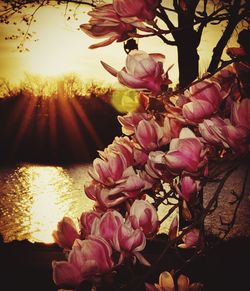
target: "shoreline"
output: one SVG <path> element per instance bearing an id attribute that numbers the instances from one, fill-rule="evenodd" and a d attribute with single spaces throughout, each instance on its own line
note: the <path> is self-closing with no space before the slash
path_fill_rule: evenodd
<path id="1" fill-rule="evenodd" d="M 0 242 L 0 255 L 1 265 L 0 270 L 2 279 L 1 286 L 6 286 L 6 291 L 56 291 L 57 289 L 52 278 L 52 271 L 51 262 L 54 260 L 64 260 L 65 258 L 61 248 L 55 244 L 33 243 L 26 240 L 22 241 L 13 241 L 8 243 Z M 216 247 L 210 249 L 204 254 L 198 257 L 188 265 L 182 269 L 182 273 L 187 274 L 192 282 L 196 282 L 201 281 L 205 287 L 204 291 L 245 291 L 249 287 L 247 266 L 250 259 L 250 237 L 236 237 L 219 243 Z M 158 273 L 167 269 L 168 270 L 179 265 L 180 256 L 176 259 L 174 251 L 164 257 L 164 263 L 159 264 L 156 269 L 156 273 L 149 278 L 148 282 L 158 282 Z M 144 253 L 146 257 L 156 257 L 164 246 L 164 236 L 160 243 L 156 245 L 151 243 Z M 187 252 L 180 253 L 183 261 Z"/>

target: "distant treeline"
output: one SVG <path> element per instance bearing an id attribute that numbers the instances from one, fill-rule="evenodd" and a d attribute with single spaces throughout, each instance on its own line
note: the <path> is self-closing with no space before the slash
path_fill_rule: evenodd
<path id="1" fill-rule="evenodd" d="M 108 88 L 101 89 L 94 85 L 88 88 L 88 93 L 84 95 L 71 92 L 69 95 L 63 83 L 59 83 L 57 90 L 52 96 L 48 97 L 36 95 L 30 90 L 23 88 L 14 92 L 9 96 L 0 99 L 0 163 L 7 163 L 26 162 L 47 163 L 55 163 L 59 164 L 66 163 L 91 162 L 97 155 L 97 150 L 101 150 L 111 142 L 116 135 L 121 135 L 120 127 L 117 120 L 118 112 L 110 105 L 109 101 L 112 95 L 114 89 Z"/>

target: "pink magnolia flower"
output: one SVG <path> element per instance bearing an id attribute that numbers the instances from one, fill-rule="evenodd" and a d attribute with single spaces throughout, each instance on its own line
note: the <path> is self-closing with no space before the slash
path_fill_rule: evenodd
<path id="1" fill-rule="evenodd" d="M 134 32 L 135 28 L 131 24 L 123 22 L 120 17 L 115 11 L 112 4 L 109 4 L 97 7 L 88 13 L 91 17 L 89 23 L 80 25 L 81 30 L 91 37 L 96 38 L 107 38 L 107 39 L 99 43 L 90 46 L 89 48 L 93 49 L 96 48 L 106 46 L 116 41 L 120 42 L 125 40 L 131 37 L 127 34 L 130 32 Z"/>
<path id="2" fill-rule="evenodd" d="M 152 119 L 148 121 L 144 120 L 140 121 L 136 129 L 135 134 L 136 139 L 142 147 L 143 148 L 148 151 L 154 150 L 158 148 L 158 144 L 161 139 L 163 135 L 160 127 L 158 123 L 153 119 Z"/>
<path id="3" fill-rule="evenodd" d="M 119 181 L 116 186 L 112 189 L 110 191 L 110 195 L 114 195 L 118 193 L 122 192 L 129 198 L 133 198 L 137 196 L 140 191 L 146 189 L 146 188 L 148 184 L 143 178 L 136 174 L 132 167 L 131 168 L 131 175 L 127 175 L 127 177 Z"/>
<path id="4" fill-rule="evenodd" d="M 242 128 L 247 128 L 250 132 L 250 99 L 244 99 L 240 102 L 234 102 L 232 106 L 231 116 L 231 120 L 234 125 L 244 127 Z"/>
<path id="5" fill-rule="evenodd" d="M 171 136 L 176 138 L 179 137 L 180 132 L 183 127 L 183 123 L 179 123 L 181 122 L 173 118 L 171 118 L 169 119 L 170 125 Z"/>
<path id="6" fill-rule="evenodd" d="M 180 133 L 179 138 L 172 139 L 170 143 L 170 149 L 164 156 L 165 163 L 170 170 L 174 173 L 179 173 L 182 171 L 191 172 L 193 173 L 198 171 L 204 164 L 204 155 L 202 143 L 200 141 L 194 134 L 191 130 L 187 128 L 183 128 Z"/>
<path id="7" fill-rule="evenodd" d="M 165 153 L 162 151 L 151 151 L 148 156 L 148 158 L 145 168 L 147 174 L 154 179 L 162 179 L 164 174 L 163 169 L 167 168 L 166 167 L 164 161 L 164 157 Z"/>
<path id="8" fill-rule="evenodd" d="M 199 130 L 202 136 L 207 143 L 214 145 L 221 145 L 225 148 L 230 148 L 236 152 L 245 152 L 248 147 L 249 131 L 246 127 L 238 126 L 233 126 L 228 119 L 224 120 L 220 117 L 216 117 L 209 120 L 204 120 L 203 123 L 199 124 Z"/>
<path id="9" fill-rule="evenodd" d="M 73 244 L 76 239 L 80 238 L 80 236 L 72 219 L 68 217 L 64 217 L 58 224 L 57 229 L 57 231 L 54 231 L 52 235 L 53 235 L 55 242 L 61 247 L 67 249 L 71 249 Z"/>
<path id="10" fill-rule="evenodd" d="M 122 224 L 119 226 L 115 233 L 113 241 L 113 245 L 116 250 L 121 253 L 119 261 L 119 263 L 122 263 L 124 259 L 125 259 L 127 255 L 135 255 L 142 264 L 149 265 L 149 264 L 145 258 L 138 252 L 142 251 L 145 248 L 146 244 L 146 239 L 144 234 L 141 229 L 134 229 L 131 225 L 129 221 L 128 223 Z"/>
<path id="11" fill-rule="evenodd" d="M 121 154 L 116 153 L 112 152 L 114 153 L 109 153 L 109 154 L 105 160 L 98 158 L 95 159 L 93 163 L 93 169 L 89 171 L 90 176 L 95 180 L 100 183 L 107 186 L 111 186 L 115 184 L 117 180 L 121 179 L 123 176 L 124 172 L 127 167 L 126 160 Z"/>
<path id="12" fill-rule="evenodd" d="M 125 161 L 127 166 L 129 166 L 133 165 L 134 161 L 134 156 L 133 152 L 134 150 L 134 146 L 133 142 L 129 138 L 129 137 L 124 136 L 126 137 L 115 137 L 114 141 L 108 147 L 103 150 L 105 151 L 98 151 L 99 154 L 102 159 L 108 159 L 109 154 L 112 153 L 119 154 L 123 157 Z"/>
<path id="13" fill-rule="evenodd" d="M 88 197 L 96 202 L 98 206 L 102 209 L 113 207 L 122 203 L 128 199 L 132 198 L 136 198 L 139 194 L 145 190 L 150 188 L 152 185 L 140 175 L 140 172 L 136 173 L 134 169 L 130 166 L 124 171 L 123 176 L 120 180 L 115 181 L 115 183 L 109 187 L 103 185 L 94 181 L 89 184 L 85 186 L 85 192 Z"/>
<path id="14" fill-rule="evenodd" d="M 97 220 L 94 221 L 93 226 L 91 232 L 92 235 L 99 236 L 103 238 L 108 242 L 112 242 L 114 235 L 115 232 L 118 228 L 123 222 L 123 220 L 124 220 L 122 216 L 118 211 L 112 210 L 113 211 L 108 211 L 103 215 L 101 219 Z"/>
<path id="15" fill-rule="evenodd" d="M 142 230 L 133 228 L 130 223 L 123 223 L 117 230 L 114 239 L 114 246 L 116 250 L 120 252 L 124 251 L 130 253 L 134 252 L 141 251 L 145 248 L 146 244 L 146 240 L 145 236 L 142 231 Z"/>
<path id="16" fill-rule="evenodd" d="M 58 261 L 52 261 L 53 275 L 53 279 L 56 285 L 58 285 L 62 287 L 64 286 L 67 288 L 72 288 L 76 286 L 79 286 L 82 281 L 83 281 L 80 270 L 79 269 L 76 265 L 72 263 L 75 255 L 71 255 L 70 258 L 70 262 L 65 261 L 61 261 L 57 262 Z M 81 252 L 76 252 L 79 253 Z"/>
<path id="17" fill-rule="evenodd" d="M 149 90 L 153 92 L 159 92 L 162 84 L 168 84 L 172 82 L 164 76 L 163 63 L 165 56 L 161 54 L 148 54 L 142 51 L 138 50 L 132 50 L 128 55 L 126 61 L 126 66 L 120 72 L 105 63 L 101 62 L 104 68 L 110 73 L 114 76 L 117 77 L 120 83 L 130 88 L 139 89 L 145 89 Z"/>
<path id="18" fill-rule="evenodd" d="M 192 229 L 182 237 L 183 243 L 178 245 L 178 247 L 183 248 L 195 248 L 198 244 L 199 243 L 201 238 L 200 237 L 200 233 L 199 229 L 194 229 L 196 228 Z"/>
<path id="19" fill-rule="evenodd" d="M 214 107 L 210 102 L 203 100 L 197 100 L 193 101 L 192 101 L 185 104 L 182 109 L 182 113 L 185 119 L 192 122 L 197 123 L 201 122 L 203 119 L 208 117 L 212 115 L 214 111 Z"/>
<path id="20" fill-rule="evenodd" d="M 138 148 L 135 147 L 134 150 L 134 155 L 135 165 L 144 166 L 147 162 L 148 158 L 148 154 L 144 149 Z"/>
<path id="21" fill-rule="evenodd" d="M 154 119 L 148 120 L 142 120 L 139 122 L 135 131 L 135 137 L 141 147 L 147 151 L 150 151 L 155 150 L 162 146 L 167 144 L 170 142 L 171 136 L 170 125 L 168 117 L 165 117 L 163 126 L 160 126 Z"/>
<path id="22" fill-rule="evenodd" d="M 177 194 L 178 192 L 179 196 L 183 198 L 184 200 L 189 201 L 191 195 L 198 192 L 200 189 L 200 182 L 197 180 L 196 180 L 189 176 L 183 176 L 180 181 L 180 187 L 179 187 L 176 185 Z"/>
<path id="23" fill-rule="evenodd" d="M 221 130 L 219 129 L 227 125 L 225 121 L 222 118 L 218 117 L 213 117 L 210 119 L 206 119 L 201 123 L 199 125 L 199 131 L 202 136 L 205 140 L 207 142 L 210 144 L 215 145 L 223 144 L 224 147 L 228 147 L 228 146 L 225 140 L 223 139 Z"/>
<path id="24" fill-rule="evenodd" d="M 239 126 L 235 126 L 231 125 L 228 121 L 228 123 L 227 125 L 222 127 L 221 129 L 221 133 L 226 142 L 229 146 L 234 152 L 244 152 L 248 150 L 249 140 L 249 130 L 246 129 L 246 128 Z"/>
<path id="25" fill-rule="evenodd" d="M 108 208 L 113 207 L 122 203 L 128 199 L 123 193 L 120 193 L 115 195 L 111 195 L 110 193 L 111 189 L 108 188 L 99 183 L 94 180 L 88 184 L 86 184 L 84 188 L 86 196 L 92 200 L 96 201 L 96 205 L 99 209 L 104 210 Z"/>
<path id="26" fill-rule="evenodd" d="M 218 108 L 222 100 L 226 95 L 226 94 L 221 88 L 218 82 L 212 82 L 209 80 L 205 80 L 198 83 L 192 86 L 191 86 L 189 90 L 191 94 L 190 98 L 191 102 L 184 104 L 182 111 L 183 116 L 189 121 L 196 123 L 200 122 L 204 119 L 210 117 Z"/>
<path id="27" fill-rule="evenodd" d="M 157 5 L 158 7 L 159 1 L 157 0 L 139 0 L 135 1 L 131 0 L 113 0 L 113 5 L 115 10 L 120 16 L 125 17 L 138 17 L 139 19 L 146 20 L 153 20 L 155 16 L 155 12 Z"/>
<path id="28" fill-rule="evenodd" d="M 91 234 L 91 232 L 92 226 L 95 220 L 99 220 L 101 217 L 102 213 L 97 211 L 90 211 L 88 212 L 83 212 L 80 217 L 80 225 L 82 237 L 84 238 L 89 235 Z"/>
<path id="29" fill-rule="evenodd" d="M 103 187 L 100 183 L 94 180 L 92 180 L 92 181 L 84 185 L 84 190 L 87 197 L 92 200 L 96 200 L 101 191 Z"/>
<path id="30" fill-rule="evenodd" d="M 75 287 L 79 286 L 84 280 L 89 279 L 95 276 L 98 276 L 111 270 L 114 264 L 112 258 L 112 250 L 109 244 L 102 238 L 93 236 L 89 236 L 89 238 L 85 240 L 81 240 L 77 239 L 74 244 L 72 249 L 68 257 L 68 261 L 52 261 L 53 273 L 53 277 L 55 284 L 60 286 Z"/>
<path id="31" fill-rule="evenodd" d="M 162 151 L 151 151 L 149 154 L 147 162 L 145 166 L 145 169 L 148 175 L 154 179 L 158 179 L 157 180 L 161 179 L 166 182 L 169 182 L 176 176 L 171 173 L 166 165 L 165 160 L 165 153 Z"/>
<path id="32" fill-rule="evenodd" d="M 142 200 L 135 200 L 132 205 L 129 212 L 129 218 L 134 229 L 141 228 L 146 237 L 150 237 L 156 233 L 158 231 L 159 225 L 158 215 L 156 210 L 153 206 L 153 205 L 146 201 Z"/>
<path id="33" fill-rule="evenodd" d="M 95 200 L 97 204 L 97 205 L 100 209 L 107 210 L 107 208 L 111 208 L 116 206 L 122 203 L 128 199 L 130 198 L 123 193 L 119 193 L 115 195 L 111 195 L 110 192 L 111 190 L 108 188 L 101 188 L 99 192 L 96 193 L 96 195 L 93 200 Z"/>
<path id="34" fill-rule="evenodd" d="M 146 113 L 142 113 L 132 112 L 134 113 L 129 113 L 123 116 L 118 116 L 118 120 L 121 125 L 122 125 L 122 130 L 123 134 L 127 135 L 131 135 L 134 134 L 135 130 L 135 129 L 140 121 L 145 120 L 150 120 L 152 117 L 153 116 Z"/>
<path id="35" fill-rule="evenodd" d="M 191 99 L 192 101 L 199 100 L 206 101 L 210 103 L 211 103 L 214 108 L 214 110 L 216 110 L 225 96 L 226 94 L 222 92 L 221 93 L 221 88 L 218 82 L 211 82 L 213 81 L 207 79 L 200 82 L 190 87 L 189 90 L 191 94 Z"/>

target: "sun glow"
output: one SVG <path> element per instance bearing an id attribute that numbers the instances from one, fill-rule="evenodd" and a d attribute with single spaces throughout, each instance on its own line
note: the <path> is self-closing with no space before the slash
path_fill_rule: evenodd
<path id="1" fill-rule="evenodd" d="M 69 71 L 70 65 L 70 59 L 65 59 L 65 56 L 67 49 L 66 47 L 60 50 L 55 46 L 52 45 L 50 51 L 46 53 L 43 46 L 40 46 L 37 50 L 32 53 L 31 54 L 29 58 L 28 68 L 31 73 L 35 73 L 48 76 L 55 76 L 61 74 L 67 73 Z"/>
<path id="2" fill-rule="evenodd" d="M 43 7 L 36 15 L 37 22 L 32 24 L 32 31 L 36 32 L 35 38 L 39 41 L 26 41 L 25 45 L 29 50 L 29 52 L 20 53 L 15 49 L 20 40 L 12 41 L 4 41 L 4 37 L 14 33 L 16 28 L 10 25 L 6 26 L 0 24 L 1 34 L 2 32 L 0 47 L 0 77 L 4 77 L 13 82 L 23 79 L 24 73 L 38 74 L 49 77 L 61 75 L 67 73 L 76 73 L 85 80 L 93 80 L 117 83 L 117 79 L 106 72 L 100 64 L 100 59 L 120 70 L 125 65 L 126 54 L 121 43 L 114 43 L 110 46 L 92 50 L 87 48 L 100 40 L 89 37 L 79 30 L 79 25 L 88 22 L 89 17 L 86 13 L 89 8 L 85 7 L 84 12 L 80 12 L 78 20 L 67 21 L 65 17 L 65 8 L 62 4 L 59 8 Z M 166 47 L 159 38 L 155 37 L 151 39 L 149 38 L 138 40 L 139 48 L 150 53 L 154 52 L 166 54 L 167 55 L 165 67 L 168 68 L 171 64 L 176 63 L 176 47 Z M 170 78 L 174 81 L 178 79 L 177 66 L 174 67 L 170 72 Z"/>
<path id="3" fill-rule="evenodd" d="M 77 57 L 79 57 L 80 48 L 83 47 L 80 38 L 80 34 L 77 30 L 78 26 L 77 24 L 71 27 L 70 24 L 65 23 L 65 20 L 60 9 L 55 9 L 43 8 L 39 14 L 38 23 L 35 29 L 40 41 L 30 43 L 30 51 L 27 56 L 27 70 L 32 73 L 36 73 L 48 76 L 53 76 L 67 73 L 68 72 L 73 72 L 77 70 Z M 85 46 L 89 44 L 86 42 Z M 70 37 L 66 36 L 70 34 Z M 50 20 L 48 24 L 48 19 Z"/>

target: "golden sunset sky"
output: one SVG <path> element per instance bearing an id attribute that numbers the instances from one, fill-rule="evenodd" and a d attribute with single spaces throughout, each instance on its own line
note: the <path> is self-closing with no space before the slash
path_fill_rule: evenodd
<path id="1" fill-rule="evenodd" d="M 15 33 L 19 25 L 7 24 L 0 24 L 0 78 L 5 78 L 12 83 L 16 83 L 23 79 L 25 73 L 39 74 L 45 76 L 54 76 L 69 73 L 76 73 L 84 80 L 93 80 L 103 81 L 109 83 L 116 83 L 116 79 L 107 73 L 100 64 L 101 60 L 120 70 L 125 64 L 126 53 L 124 52 L 122 43 L 114 43 L 107 47 L 98 48 L 94 50 L 88 49 L 88 46 L 101 40 L 99 39 L 92 39 L 79 30 L 79 25 L 88 21 L 89 17 L 86 12 L 90 10 L 89 6 L 79 10 L 78 20 L 73 19 L 68 21 L 65 15 L 65 10 L 63 6 L 58 8 L 52 7 L 42 7 L 36 14 L 36 21 L 32 26 L 31 31 L 35 31 L 39 41 L 26 41 L 25 45 L 30 51 L 21 53 L 16 49 L 20 40 L 5 40 L 5 37 Z M 169 74 L 174 83 L 178 80 L 178 70 L 176 48 L 167 46 L 157 37 L 144 38 L 139 40 L 139 49 L 143 50 L 149 53 L 155 52 L 166 54 L 165 69 L 174 64 Z M 203 36 L 201 44 L 199 48 L 201 74 L 207 68 L 215 42 L 219 39 L 221 32 L 221 27 L 213 27 L 207 28 Z"/>

